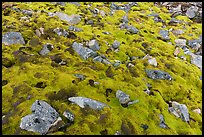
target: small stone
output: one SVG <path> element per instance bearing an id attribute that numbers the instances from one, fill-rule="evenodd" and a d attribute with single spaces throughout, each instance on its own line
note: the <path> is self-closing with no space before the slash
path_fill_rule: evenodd
<path id="1" fill-rule="evenodd" d="M 109 65 L 107 64 L 112 64 L 106 59 L 104 59 L 103 58 L 102 63 Z"/>
<path id="2" fill-rule="evenodd" d="M 21 34 L 20 32 L 8 32 L 4 34 L 3 33 L 2 39 L 2 43 L 6 45 L 19 44 L 20 44 L 24 45 L 25 43 L 24 39 Z"/>
<path id="3" fill-rule="evenodd" d="M 92 20 L 88 20 L 86 23 L 86 24 L 91 25 L 95 24 L 94 23 L 94 21 Z"/>
<path id="4" fill-rule="evenodd" d="M 137 29 L 132 25 L 131 25 L 126 27 L 127 31 L 131 32 L 130 33 L 136 34 L 140 31 Z"/>
<path id="5" fill-rule="evenodd" d="M 176 30 L 174 30 L 171 32 L 175 35 L 179 35 L 184 34 L 184 31 L 180 29 Z"/>
<path id="6" fill-rule="evenodd" d="M 177 56 L 180 52 L 180 48 L 178 47 L 177 46 L 174 52 L 174 56 Z"/>
<path id="7" fill-rule="evenodd" d="M 177 39 L 175 40 L 176 46 L 186 46 L 186 39 Z"/>
<path id="8" fill-rule="evenodd" d="M 119 131 L 115 131 L 117 132 L 113 135 L 121 135 L 121 132 Z"/>
<path id="9" fill-rule="evenodd" d="M 42 35 L 43 33 L 44 35 L 44 28 L 39 28 L 39 29 Z"/>
<path id="10" fill-rule="evenodd" d="M 156 58 L 152 58 L 148 60 L 148 63 L 151 65 L 155 66 L 156 68 L 157 64 Z"/>
<path id="11" fill-rule="evenodd" d="M 161 79 L 172 80 L 172 78 L 169 73 L 159 70 L 145 70 L 147 74 L 148 77 L 155 80 L 157 79 Z"/>
<path id="12" fill-rule="evenodd" d="M 102 17 L 105 17 L 106 14 L 105 11 L 101 10 L 99 12 Z"/>
<path id="13" fill-rule="evenodd" d="M 148 88 L 144 90 L 145 93 L 149 95 L 151 92 Z"/>
<path id="14" fill-rule="evenodd" d="M 169 40 L 170 38 L 169 39 L 169 34 L 167 30 L 160 30 L 159 34 L 161 35 L 164 40 Z"/>
<path id="15" fill-rule="evenodd" d="M 96 62 L 97 61 L 98 62 L 102 62 L 103 58 L 100 56 L 98 56 L 94 58 L 93 61 Z"/>
<path id="16" fill-rule="evenodd" d="M 197 51 L 201 46 L 200 42 L 201 43 L 202 43 L 202 39 L 200 40 L 201 39 L 196 39 L 194 40 L 189 40 L 188 42 L 188 46 L 192 47 L 191 48 L 196 50 Z"/>
<path id="17" fill-rule="evenodd" d="M 88 45 L 90 49 L 92 49 L 94 51 L 100 50 L 100 47 L 98 41 L 94 39 L 94 40 L 89 41 Z"/>
<path id="18" fill-rule="evenodd" d="M 186 61 L 186 57 L 184 56 L 180 56 L 180 58 Z"/>
<path id="19" fill-rule="evenodd" d="M 38 53 L 41 55 L 46 55 L 51 51 L 53 51 L 51 50 L 55 47 L 51 44 L 47 43 L 48 44 L 43 45 L 43 49 Z"/>
<path id="20" fill-rule="evenodd" d="M 167 128 L 167 125 L 165 123 L 164 118 L 162 114 L 159 115 L 160 122 L 159 126 L 162 128 Z"/>
<path id="21" fill-rule="evenodd" d="M 194 109 L 193 112 L 199 114 L 201 114 L 201 110 L 198 108 L 199 109 Z"/>
<path id="22" fill-rule="evenodd" d="M 187 16 L 191 19 L 195 17 L 196 15 L 197 10 L 198 12 L 198 7 L 195 6 L 191 6 L 186 12 L 186 16 Z"/>
<path id="23" fill-rule="evenodd" d="M 128 23 L 129 22 L 128 17 L 127 15 L 126 15 L 122 17 L 121 22 L 124 23 Z"/>
<path id="24" fill-rule="evenodd" d="M 64 13 L 60 12 L 56 12 L 55 15 L 57 16 L 62 20 L 67 21 L 70 25 L 74 25 L 79 23 L 81 20 L 81 16 L 73 14 L 74 15 L 70 15 L 70 16 Z"/>
<path id="25" fill-rule="evenodd" d="M 80 3 L 78 2 L 68 2 L 77 6 L 80 6 Z"/>
<path id="26" fill-rule="evenodd" d="M 33 11 L 26 10 L 22 10 L 23 15 L 24 14 L 27 14 L 28 16 L 32 16 L 33 12 Z"/>
<path id="27" fill-rule="evenodd" d="M 115 63 L 112 65 L 115 67 L 119 67 L 121 63 L 119 60 L 115 60 Z"/>
<path id="28" fill-rule="evenodd" d="M 54 30 L 53 28 L 53 32 L 55 32 L 58 36 L 62 36 L 66 37 L 70 34 L 63 29 L 59 28 L 55 28 Z"/>
<path id="29" fill-rule="evenodd" d="M 67 4 L 64 2 L 50 2 L 53 4 L 58 5 L 65 6 Z"/>
<path id="30" fill-rule="evenodd" d="M 107 35 L 112 34 L 109 32 L 101 32 Z"/>
<path id="31" fill-rule="evenodd" d="M 79 32 L 83 30 L 82 29 L 75 26 L 69 26 L 69 28 L 67 28 L 71 31 Z"/>
<path id="32" fill-rule="evenodd" d="M 127 106 L 128 104 L 128 106 L 139 102 L 139 100 L 136 100 L 128 102 Z"/>
<path id="33" fill-rule="evenodd" d="M 116 40 L 115 40 L 113 44 L 112 43 L 112 47 L 116 49 L 120 46 L 120 42 Z"/>
<path id="34" fill-rule="evenodd" d="M 127 29 L 128 28 L 128 24 L 126 23 L 122 23 L 119 25 L 120 29 Z"/>
<path id="35" fill-rule="evenodd" d="M 193 64 L 200 68 L 202 71 L 202 56 L 193 54 L 191 54 L 191 64 Z"/>
<path id="36" fill-rule="evenodd" d="M 35 33 L 39 38 L 41 36 L 41 32 L 37 29 L 36 28 Z"/>
<path id="37" fill-rule="evenodd" d="M 81 74 L 74 74 L 74 76 L 75 76 L 81 80 L 81 81 L 84 80 L 85 80 L 86 76 L 85 76 Z"/>
<path id="38" fill-rule="evenodd" d="M 120 103 L 123 104 L 127 104 L 131 101 L 128 94 L 127 94 L 120 90 L 117 90 L 116 94 L 116 98 L 118 98 Z"/>
<path id="39" fill-rule="evenodd" d="M 67 110 L 66 109 L 63 113 L 64 116 L 71 122 L 73 122 L 75 117 L 74 114 Z"/>

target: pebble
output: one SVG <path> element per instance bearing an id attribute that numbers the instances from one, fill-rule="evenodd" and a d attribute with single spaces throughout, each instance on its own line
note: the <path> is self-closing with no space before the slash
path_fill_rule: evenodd
<path id="1" fill-rule="evenodd" d="M 112 45 L 113 48 L 116 49 L 120 46 L 120 42 L 116 40 L 115 40 Z"/>
<path id="2" fill-rule="evenodd" d="M 194 109 L 193 112 L 199 114 L 201 114 L 201 110 L 198 108 L 199 109 Z"/>
<path id="3" fill-rule="evenodd" d="M 157 64 L 156 58 L 152 58 L 148 60 L 148 63 L 151 65 L 155 66 L 156 68 Z"/>

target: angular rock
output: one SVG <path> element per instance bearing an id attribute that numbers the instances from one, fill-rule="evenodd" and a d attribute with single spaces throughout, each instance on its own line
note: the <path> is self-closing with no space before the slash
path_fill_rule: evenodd
<path id="1" fill-rule="evenodd" d="M 53 51 L 51 50 L 55 47 L 51 44 L 47 43 L 48 44 L 43 45 L 43 49 L 38 53 L 41 55 L 46 55 L 51 51 Z"/>
<path id="2" fill-rule="evenodd" d="M 63 29 L 59 28 L 58 28 L 56 28 L 52 31 L 55 32 L 58 36 L 62 36 L 66 37 L 70 34 L 67 32 Z"/>
<path id="3" fill-rule="evenodd" d="M 119 60 L 115 60 L 115 64 L 114 62 L 113 66 L 116 67 L 120 66 L 121 62 Z"/>
<path id="4" fill-rule="evenodd" d="M 94 39 L 94 40 L 89 41 L 88 45 L 90 49 L 92 49 L 94 51 L 100 50 L 100 47 L 98 41 Z"/>
<path id="5" fill-rule="evenodd" d="M 145 71 L 148 77 L 154 80 L 159 79 L 173 80 L 172 79 L 172 78 L 169 73 L 159 70 L 148 70 L 146 69 Z"/>
<path id="6" fill-rule="evenodd" d="M 69 15 L 66 14 L 61 12 L 56 12 L 55 15 L 57 16 L 62 20 L 67 21 L 70 25 L 74 25 L 79 23 L 81 20 L 81 16 L 79 15 L 74 15 L 74 14 L 69 16 Z"/>
<path id="7" fill-rule="evenodd" d="M 83 47 L 83 44 L 75 42 L 72 44 L 72 46 L 76 53 L 77 52 L 79 54 L 82 59 L 86 60 L 90 57 L 94 57 L 97 56 L 97 53 L 94 51 L 86 47 Z"/>
<path id="8" fill-rule="evenodd" d="M 67 28 L 71 31 L 79 32 L 83 30 L 82 29 L 75 26 L 69 26 L 69 28 Z"/>
<path id="9" fill-rule="evenodd" d="M 159 126 L 162 128 L 167 128 L 168 127 L 165 123 L 164 118 L 162 114 L 159 115 L 160 122 Z"/>
<path id="10" fill-rule="evenodd" d="M 132 32 L 130 33 L 136 34 L 140 31 L 137 29 L 132 25 L 131 25 L 126 27 L 127 31 Z"/>
<path id="11" fill-rule="evenodd" d="M 129 22 L 128 17 L 127 15 L 126 15 L 122 17 L 121 22 L 124 23 L 128 23 Z"/>
<path id="12" fill-rule="evenodd" d="M 156 58 L 152 58 L 148 60 L 148 63 L 151 65 L 155 66 L 156 68 L 157 64 Z"/>
<path id="13" fill-rule="evenodd" d="M 186 12 L 186 16 L 187 16 L 191 19 L 195 17 L 196 15 L 197 10 L 198 12 L 198 7 L 195 6 L 191 6 Z"/>
<path id="14" fill-rule="evenodd" d="M 4 34 L 3 33 L 2 39 L 2 43 L 6 45 L 19 44 L 20 44 L 24 45 L 25 43 L 24 39 L 21 34 L 20 32 L 8 32 Z"/>
<path id="15" fill-rule="evenodd" d="M 52 125 L 58 119 L 59 115 L 54 108 L 52 108 L 49 104 L 44 101 L 40 100 L 36 100 L 33 104 L 31 108 L 31 109 L 33 113 L 26 116 L 21 119 L 20 128 L 29 131 L 37 132 L 42 134 L 46 134 L 47 133 L 49 129 Z"/>
<path id="16" fill-rule="evenodd" d="M 176 30 L 174 30 L 171 32 L 175 35 L 180 35 L 184 33 L 184 31 L 180 29 Z"/>
<path id="17" fill-rule="evenodd" d="M 74 114 L 67 110 L 66 109 L 63 113 L 63 115 L 69 120 L 67 121 L 73 122 L 75 117 Z"/>
<path id="18" fill-rule="evenodd" d="M 174 56 L 177 56 L 180 52 L 179 46 L 178 48 L 177 46 L 174 52 Z"/>
<path id="19" fill-rule="evenodd" d="M 200 68 L 202 71 L 202 56 L 198 55 L 196 55 L 192 53 L 191 56 L 191 64 L 193 64 Z"/>
<path id="20" fill-rule="evenodd" d="M 116 40 L 115 40 L 113 44 L 112 45 L 113 48 L 116 49 L 120 46 L 120 42 Z"/>
<path id="21" fill-rule="evenodd" d="M 104 59 L 100 56 L 98 56 L 92 59 L 94 60 L 92 61 L 97 62 L 95 61 L 99 62 L 102 62 L 103 60 Z"/>
<path id="22" fill-rule="evenodd" d="M 127 94 L 120 90 L 117 90 L 116 94 L 116 98 L 118 98 L 120 103 L 125 105 L 126 104 L 127 104 L 131 101 L 128 94 Z"/>
<path id="23" fill-rule="evenodd" d="M 194 109 L 193 112 L 199 114 L 201 114 L 201 110 L 198 108 L 199 109 Z"/>
<path id="24" fill-rule="evenodd" d="M 85 80 L 86 76 L 85 76 L 81 74 L 74 74 L 74 76 L 75 76 L 81 80 L 81 81 L 84 80 Z"/>
<path id="25" fill-rule="evenodd" d="M 169 37 L 169 35 L 168 30 L 160 30 L 159 34 L 162 36 L 162 39 L 167 40 L 171 39 Z"/>
<path id="26" fill-rule="evenodd" d="M 103 103 L 89 98 L 83 97 L 71 97 L 67 99 L 73 103 L 74 103 L 78 105 L 82 108 L 85 108 L 85 106 L 89 107 L 95 110 L 100 110 L 104 108 L 106 105 L 107 107 L 107 105 Z"/>
<path id="27" fill-rule="evenodd" d="M 184 39 L 177 39 L 175 40 L 176 46 L 186 46 L 186 40 Z"/>
<path id="28" fill-rule="evenodd" d="M 190 120 L 188 110 L 185 104 L 180 104 L 177 102 L 173 101 L 169 103 L 173 104 L 172 105 L 172 107 L 169 107 L 168 111 L 169 109 L 169 113 L 170 112 L 175 115 L 175 116 L 180 118 L 184 121 L 189 122 Z"/>

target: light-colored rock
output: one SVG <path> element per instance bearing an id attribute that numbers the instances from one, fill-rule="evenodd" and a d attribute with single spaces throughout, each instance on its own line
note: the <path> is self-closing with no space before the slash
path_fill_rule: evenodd
<path id="1" fill-rule="evenodd" d="M 63 113 L 64 116 L 71 122 L 73 122 L 75 117 L 74 114 L 67 110 L 66 109 Z"/>
<path id="2" fill-rule="evenodd" d="M 123 104 L 129 104 L 127 103 L 131 101 L 128 94 L 127 94 L 120 90 L 117 90 L 116 94 L 116 98 L 118 98 L 120 103 Z"/>
<path id="3" fill-rule="evenodd" d="M 195 65 L 201 69 L 202 71 L 202 56 L 193 54 L 191 54 L 191 63 Z"/>
<path id="4" fill-rule="evenodd" d="M 198 108 L 199 109 L 194 109 L 193 112 L 199 114 L 201 114 L 201 110 Z"/>
<path id="5" fill-rule="evenodd" d="M 113 48 L 116 49 L 120 46 L 120 42 L 116 40 L 115 40 L 112 45 Z"/>
<path id="6" fill-rule="evenodd" d="M 20 32 L 8 32 L 2 35 L 2 43 L 6 45 L 19 44 L 20 44 L 24 45 L 25 43 L 24 39 L 21 34 Z"/>
<path id="7" fill-rule="evenodd" d="M 186 12 L 186 16 L 188 16 L 190 18 L 194 18 L 196 15 L 197 10 L 198 12 L 198 7 L 196 6 L 191 6 Z"/>
<path id="8" fill-rule="evenodd" d="M 174 52 L 174 56 L 177 56 L 180 52 L 180 48 L 178 47 L 177 46 Z"/>
<path id="9" fill-rule="evenodd" d="M 98 41 L 94 39 L 94 40 L 89 41 L 88 45 L 90 49 L 92 49 L 94 51 L 100 50 L 100 47 Z"/>
<path id="10" fill-rule="evenodd" d="M 38 53 L 41 55 L 47 55 L 54 47 L 52 44 L 48 43 L 44 45 L 43 44 L 43 49 Z"/>
<path id="11" fill-rule="evenodd" d="M 186 39 L 177 39 L 175 40 L 176 46 L 186 46 L 186 41 L 187 43 Z"/>
<path id="12" fill-rule="evenodd" d="M 79 15 L 74 15 L 76 14 L 70 15 L 70 16 L 64 13 L 60 12 L 56 12 L 55 15 L 57 16 L 62 20 L 67 21 L 70 25 L 74 25 L 79 23 L 81 20 L 81 16 Z"/>
<path id="13" fill-rule="evenodd" d="M 156 58 L 152 58 L 148 60 L 148 63 L 151 65 L 155 66 L 156 68 L 157 64 Z"/>

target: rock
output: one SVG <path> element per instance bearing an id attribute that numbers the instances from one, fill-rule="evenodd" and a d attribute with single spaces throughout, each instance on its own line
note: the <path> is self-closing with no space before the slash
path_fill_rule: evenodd
<path id="1" fill-rule="evenodd" d="M 168 108 L 169 112 L 170 112 L 175 115 L 175 116 L 180 118 L 184 121 L 189 122 L 190 120 L 188 112 L 188 110 L 185 104 L 180 104 L 177 102 L 173 101 L 171 102 L 172 101 L 168 102 L 172 104 L 172 105 L 173 106 Z"/>
<path id="2" fill-rule="evenodd" d="M 201 39 L 196 39 L 194 40 L 188 40 L 188 46 L 192 47 L 191 48 L 196 50 L 196 51 L 201 47 L 202 39 L 200 40 Z"/>
<path id="3" fill-rule="evenodd" d="M 72 44 L 72 46 L 76 53 L 77 52 L 79 54 L 82 59 L 86 60 L 90 57 L 94 57 L 97 56 L 97 53 L 94 51 L 86 47 L 83 47 L 83 44 L 75 42 Z"/>
<path id="4" fill-rule="evenodd" d="M 198 12 L 198 7 L 195 6 L 191 6 L 186 12 L 186 16 L 187 16 L 191 19 L 195 17 L 196 15 L 197 10 Z"/>
<path id="5" fill-rule="evenodd" d="M 182 23 L 182 21 L 175 18 L 171 18 L 170 22 L 169 23 L 169 24 L 174 23 L 178 24 L 176 23 Z"/>
<path id="6" fill-rule="evenodd" d="M 120 46 L 120 42 L 116 40 L 115 40 L 113 44 L 112 45 L 113 48 L 116 49 Z"/>
<path id="7" fill-rule="evenodd" d="M 129 22 L 128 17 L 127 15 L 126 15 L 122 17 L 121 22 L 124 23 L 128 23 Z"/>
<path id="8" fill-rule="evenodd" d="M 180 56 L 180 58 L 186 61 L 186 57 L 184 56 Z"/>
<path id="9" fill-rule="evenodd" d="M 70 31 L 74 31 L 77 32 L 84 31 L 82 29 L 75 26 L 69 26 L 68 30 L 69 29 Z"/>
<path id="10" fill-rule="evenodd" d="M 155 66 L 156 68 L 157 64 L 156 58 L 152 58 L 148 60 L 148 63 L 151 65 Z"/>
<path id="11" fill-rule="evenodd" d="M 74 114 L 67 110 L 66 109 L 63 113 L 63 115 L 67 118 L 69 122 L 73 122 L 75 117 Z"/>
<path id="12" fill-rule="evenodd" d="M 77 6 L 80 6 L 80 3 L 78 2 L 68 2 Z"/>
<path id="13" fill-rule="evenodd" d="M 89 41 L 88 45 L 90 49 L 92 49 L 94 51 L 100 50 L 100 47 L 98 41 L 94 39 L 94 40 Z"/>
<path id="14" fill-rule="evenodd" d="M 54 108 L 52 108 L 49 104 L 44 101 L 40 100 L 36 100 L 32 105 L 31 109 L 33 113 L 26 116 L 21 119 L 20 128 L 29 131 L 37 132 L 42 134 L 46 134 L 47 133 L 49 129 L 52 125 L 58 119 L 59 115 Z"/>
<path id="15" fill-rule="evenodd" d="M 129 103 L 131 101 L 128 94 L 127 94 L 120 90 L 117 90 L 116 94 L 116 98 L 118 98 L 120 103 L 125 105 Z"/>
<path id="16" fill-rule="evenodd" d="M 26 10 L 22 10 L 23 15 L 24 14 L 27 14 L 28 16 L 32 16 L 33 12 L 33 11 Z"/>
<path id="17" fill-rule="evenodd" d="M 6 45 L 19 44 L 20 44 L 24 45 L 25 43 L 24 39 L 21 34 L 20 32 L 8 32 L 4 34 L 3 33 L 2 39 L 2 43 Z"/>
<path id="18" fill-rule="evenodd" d="M 146 68 L 145 72 L 146 71 L 148 77 L 155 80 L 157 79 L 161 79 L 172 80 L 172 78 L 169 73 L 159 70 L 147 70 Z"/>
<path id="19" fill-rule="evenodd" d="M 162 128 L 167 128 L 167 125 L 165 123 L 164 118 L 162 114 L 159 114 L 160 124 L 158 125 Z"/>
<path id="20" fill-rule="evenodd" d="M 65 6 L 67 4 L 64 2 L 50 2 L 53 4 L 58 5 Z"/>
<path id="21" fill-rule="evenodd" d="M 74 76 L 75 76 L 81 80 L 81 81 L 84 80 L 85 80 L 86 76 L 85 76 L 81 74 L 74 74 Z"/>
<path id="22" fill-rule="evenodd" d="M 171 39 L 169 37 L 168 30 L 160 30 L 159 34 L 162 36 L 162 39 L 167 40 Z"/>
<path id="23" fill-rule="evenodd" d="M 121 63 L 119 60 L 115 60 L 115 63 L 112 65 L 115 67 L 119 67 Z"/>
<path id="24" fill-rule="evenodd" d="M 104 59 L 100 56 L 98 56 L 94 58 L 93 61 L 96 62 L 97 61 L 98 62 L 102 62 L 103 60 Z"/>
<path id="25" fill-rule="evenodd" d="M 53 28 L 53 32 L 55 32 L 58 36 L 62 36 L 66 37 L 70 34 L 63 29 L 59 28 L 55 28 L 54 30 Z"/>
<path id="26" fill-rule="evenodd" d="M 136 100 L 128 102 L 127 106 L 128 104 L 128 106 L 136 103 L 140 101 L 139 100 Z"/>
<path id="27" fill-rule="evenodd" d="M 67 21 L 70 25 L 74 25 L 79 23 L 81 20 L 81 16 L 77 15 L 74 14 L 70 16 L 64 13 L 60 12 L 56 12 L 55 15 L 57 16 L 62 20 Z"/>
<path id="28" fill-rule="evenodd" d="M 46 55 L 51 51 L 53 51 L 51 50 L 55 47 L 51 44 L 47 43 L 48 44 L 43 45 L 43 49 L 38 53 L 41 55 Z"/>
<path id="29" fill-rule="evenodd" d="M 101 32 L 107 35 L 112 34 L 109 32 Z"/>
<path id="30" fill-rule="evenodd" d="M 119 25 L 120 29 L 126 29 L 128 26 L 128 24 L 126 23 L 122 23 Z"/>
<path id="31" fill-rule="evenodd" d="M 62 119 L 61 117 L 58 117 L 56 121 L 52 124 L 51 125 L 51 126 L 48 131 L 47 134 L 57 131 L 62 127 L 65 125 L 65 124 Z"/>
<path id="32" fill-rule="evenodd" d="M 107 107 L 107 105 L 103 103 L 89 98 L 83 97 L 71 97 L 67 99 L 73 103 L 77 104 L 78 105 L 82 108 L 89 107 L 95 110 L 100 110 L 104 108 L 106 105 Z"/>
<path id="33" fill-rule="evenodd" d="M 198 108 L 199 109 L 194 109 L 193 112 L 199 114 L 201 114 L 201 110 Z"/>
<path id="34" fill-rule="evenodd" d="M 184 33 L 184 31 L 180 29 L 176 30 L 174 30 L 171 32 L 175 35 L 180 35 Z"/>
<path id="35" fill-rule="evenodd" d="M 202 71 L 202 56 L 193 54 L 191 54 L 191 64 L 193 64 L 200 68 Z"/>
<path id="36" fill-rule="evenodd" d="M 121 132 L 119 131 L 115 131 L 117 132 L 113 135 L 121 135 Z"/>
<path id="37" fill-rule="evenodd" d="M 102 10 L 99 11 L 99 12 L 102 17 L 105 17 L 106 16 L 106 12 Z"/>
<path id="38" fill-rule="evenodd" d="M 186 40 L 184 39 L 177 39 L 175 40 L 176 46 L 186 46 Z"/>
<path id="39" fill-rule="evenodd" d="M 127 31 L 131 32 L 130 33 L 136 34 L 140 31 L 137 29 L 132 25 L 131 25 L 126 27 Z"/>
<path id="40" fill-rule="evenodd" d="M 144 90 L 145 93 L 149 95 L 150 95 L 151 92 L 148 88 Z"/>
<path id="41" fill-rule="evenodd" d="M 174 52 L 174 56 L 177 56 L 180 52 L 180 48 L 178 47 L 177 46 Z"/>
<path id="42" fill-rule="evenodd" d="M 35 33 L 39 38 L 41 36 L 41 32 L 37 29 L 36 28 Z"/>
<path id="43" fill-rule="evenodd" d="M 103 58 L 102 63 L 109 65 L 107 64 L 112 64 L 106 59 L 104 59 Z"/>
<path id="44" fill-rule="evenodd" d="M 92 20 L 88 20 L 86 23 L 86 24 L 91 25 L 95 24 L 94 23 L 94 21 Z"/>
<path id="45" fill-rule="evenodd" d="M 94 14 L 98 14 L 100 10 L 96 8 L 95 7 L 93 11 L 92 9 L 92 13 Z"/>

